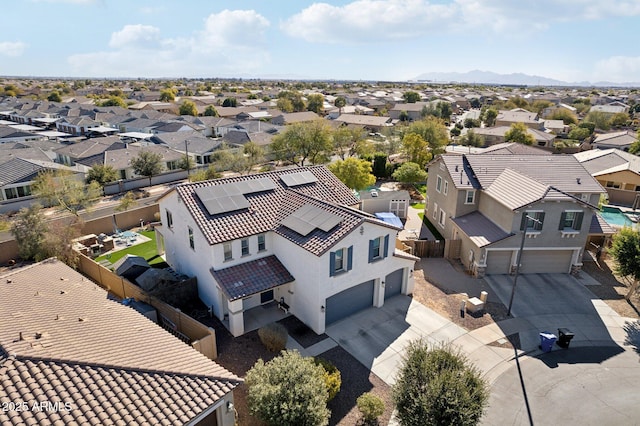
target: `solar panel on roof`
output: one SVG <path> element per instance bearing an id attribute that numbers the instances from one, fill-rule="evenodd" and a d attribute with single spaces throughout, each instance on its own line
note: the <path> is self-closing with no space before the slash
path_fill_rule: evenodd
<path id="1" fill-rule="evenodd" d="M 196 194 L 210 215 L 214 215 L 239 210 L 244 209 L 249 207 L 249 203 L 242 194 L 228 194 L 226 190 L 230 188 L 222 188 L 222 185 L 220 186 L 198 188 L 194 189 Z"/>
<path id="2" fill-rule="evenodd" d="M 293 187 L 305 184 L 317 182 L 317 179 L 315 175 L 306 169 L 305 171 L 281 175 L 281 180 L 289 187 Z"/>
<path id="3" fill-rule="evenodd" d="M 315 229 L 320 229 L 326 233 L 343 221 L 342 217 L 310 204 L 305 204 L 294 212 L 283 219 L 281 224 L 303 236 L 306 236 Z"/>

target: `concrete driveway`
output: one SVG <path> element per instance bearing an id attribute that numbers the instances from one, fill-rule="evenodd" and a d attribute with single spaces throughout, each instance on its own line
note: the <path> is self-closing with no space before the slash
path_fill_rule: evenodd
<path id="1" fill-rule="evenodd" d="M 440 341 L 452 341 L 465 334 L 467 331 L 407 296 L 400 295 L 387 300 L 382 308 L 369 308 L 326 328 L 325 333 L 388 384 L 394 384 L 396 373 L 401 362 L 405 347 L 411 341 L 422 337 L 431 342 Z"/>

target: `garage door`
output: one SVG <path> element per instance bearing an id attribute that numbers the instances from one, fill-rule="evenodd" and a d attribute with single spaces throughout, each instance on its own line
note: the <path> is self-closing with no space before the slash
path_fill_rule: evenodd
<path id="1" fill-rule="evenodd" d="M 485 273 L 488 274 L 507 274 L 511 271 L 509 271 L 512 253 L 512 252 L 508 250 L 506 251 L 488 251 L 487 260 L 487 267 Z"/>
<path id="2" fill-rule="evenodd" d="M 346 317 L 366 308 L 373 306 L 374 288 L 374 281 L 365 282 L 341 292 L 328 298 L 326 302 L 326 325 L 330 324 Z"/>
<path id="3" fill-rule="evenodd" d="M 572 257 L 572 250 L 524 250 L 521 262 L 520 273 L 568 273 Z"/>
<path id="4" fill-rule="evenodd" d="M 393 296 L 401 294 L 403 277 L 403 269 L 398 269 L 385 277 L 385 283 L 384 296 L 385 300 Z"/>

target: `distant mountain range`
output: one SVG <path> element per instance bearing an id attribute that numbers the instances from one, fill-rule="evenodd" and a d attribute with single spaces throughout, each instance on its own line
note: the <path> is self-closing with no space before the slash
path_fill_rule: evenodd
<path id="1" fill-rule="evenodd" d="M 640 87 L 640 82 L 633 82 L 617 83 L 604 81 L 592 83 L 587 81 L 575 82 L 568 82 L 535 75 L 529 75 L 522 73 L 502 74 L 486 71 L 475 70 L 464 73 L 454 72 L 432 72 L 420 74 L 413 80 L 446 83 L 454 82 L 472 84 L 501 85 L 547 86 L 566 86 L 589 87 Z"/>

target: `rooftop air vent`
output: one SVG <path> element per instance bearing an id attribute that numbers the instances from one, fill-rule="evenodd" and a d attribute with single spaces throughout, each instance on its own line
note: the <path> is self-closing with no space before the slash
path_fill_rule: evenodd
<path id="1" fill-rule="evenodd" d="M 581 180 L 578 176 L 576 179 L 576 183 L 579 184 L 581 184 Z"/>

